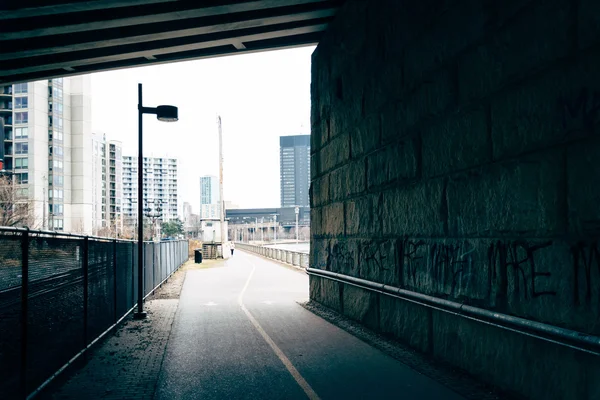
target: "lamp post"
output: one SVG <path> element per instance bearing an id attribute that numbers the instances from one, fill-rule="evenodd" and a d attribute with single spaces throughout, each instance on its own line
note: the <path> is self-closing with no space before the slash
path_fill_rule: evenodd
<path id="1" fill-rule="evenodd" d="M 143 230 L 143 219 L 144 215 L 143 204 L 143 114 L 152 114 L 156 115 L 159 121 L 170 122 L 174 122 L 178 120 L 178 111 L 177 107 L 169 105 L 160 105 L 154 108 L 143 106 L 142 95 L 142 84 L 138 83 L 138 125 L 139 129 L 138 136 L 138 306 L 137 311 L 134 315 L 134 319 L 142 319 L 146 318 L 146 314 L 143 310 L 143 272 L 144 268 L 143 263 L 143 243 L 144 239 Z"/>
<path id="2" fill-rule="evenodd" d="M 296 243 L 300 242 L 299 241 L 298 223 L 299 212 L 299 208 L 297 205 L 295 208 L 296 226 L 296 230 L 295 228 L 296 234 Z"/>

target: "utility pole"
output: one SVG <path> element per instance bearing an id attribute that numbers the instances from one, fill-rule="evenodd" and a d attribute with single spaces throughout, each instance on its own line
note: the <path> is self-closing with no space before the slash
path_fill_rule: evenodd
<path id="1" fill-rule="evenodd" d="M 261 230 L 261 242 L 265 243 L 264 242 L 264 218 L 261 218 L 261 225 L 262 223 Z"/>
<path id="2" fill-rule="evenodd" d="M 276 237 L 277 229 L 277 214 L 272 215 L 274 216 L 274 242 L 278 241 L 277 240 L 277 235 Z"/>
<path id="3" fill-rule="evenodd" d="M 220 212 L 220 220 L 221 242 L 221 248 L 222 256 L 224 259 L 225 249 L 225 231 L 224 222 L 225 206 L 223 198 L 223 160 L 222 137 L 222 123 L 221 118 L 222 117 L 218 116 L 218 122 L 219 144 L 219 190 Z"/>

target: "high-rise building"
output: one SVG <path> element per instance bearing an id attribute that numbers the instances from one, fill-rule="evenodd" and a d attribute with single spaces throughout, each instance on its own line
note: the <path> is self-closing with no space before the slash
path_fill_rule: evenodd
<path id="1" fill-rule="evenodd" d="M 92 210 L 93 230 L 94 234 L 109 235 L 118 234 L 122 232 L 123 228 L 122 207 L 123 197 L 123 186 L 122 182 L 123 176 L 122 142 L 118 141 L 107 141 L 105 134 L 93 134 L 93 153 L 92 176 Z"/>
<path id="2" fill-rule="evenodd" d="M 144 185 L 143 198 L 145 203 L 143 207 L 151 209 L 154 214 L 160 208 L 161 220 L 165 222 L 178 219 L 178 192 L 177 159 L 169 158 L 152 158 L 144 157 L 143 170 L 143 181 Z M 123 156 L 123 216 L 125 223 L 131 226 L 137 221 L 138 171 L 138 157 Z"/>
<path id="3" fill-rule="evenodd" d="M 89 75 L 69 78 L 61 78 L 4 86 L 0 86 L 0 116 L 3 120 L 4 157 L 3 168 L 13 174 L 16 180 L 16 192 L 21 202 L 27 205 L 31 218 L 28 227 L 92 234 L 92 171 L 91 88 Z"/>
<path id="4" fill-rule="evenodd" d="M 294 136 L 284 136 L 280 137 L 280 174 L 281 196 L 281 207 L 287 207 L 296 206 L 309 207 L 310 164 L 310 135 L 296 135 Z"/>
<path id="5" fill-rule="evenodd" d="M 216 176 L 208 175 L 200 177 L 200 195 L 201 199 L 200 214 L 200 218 L 220 218 L 219 195 L 219 181 Z"/>

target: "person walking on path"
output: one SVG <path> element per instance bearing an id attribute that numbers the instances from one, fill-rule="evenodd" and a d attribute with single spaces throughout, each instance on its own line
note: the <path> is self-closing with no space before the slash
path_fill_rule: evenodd
<path id="1" fill-rule="evenodd" d="M 232 257 L 234 253 L 235 246 L 234 242 L 231 242 L 230 248 L 231 254 Z"/>

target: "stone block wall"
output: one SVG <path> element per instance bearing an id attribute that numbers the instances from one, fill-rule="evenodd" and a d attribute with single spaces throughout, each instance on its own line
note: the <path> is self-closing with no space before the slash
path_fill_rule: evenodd
<path id="1" fill-rule="evenodd" d="M 312 56 L 311 267 L 357 277 L 593 335 L 600 336 L 600 40 L 600 2 L 592 0 L 420 0 L 348 0 Z M 352 286 L 312 277 L 310 297 L 372 327 L 389 334 L 521 396 L 547 399 L 600 398 L 599 358 L 398 300 L 370 294 Z"/>

